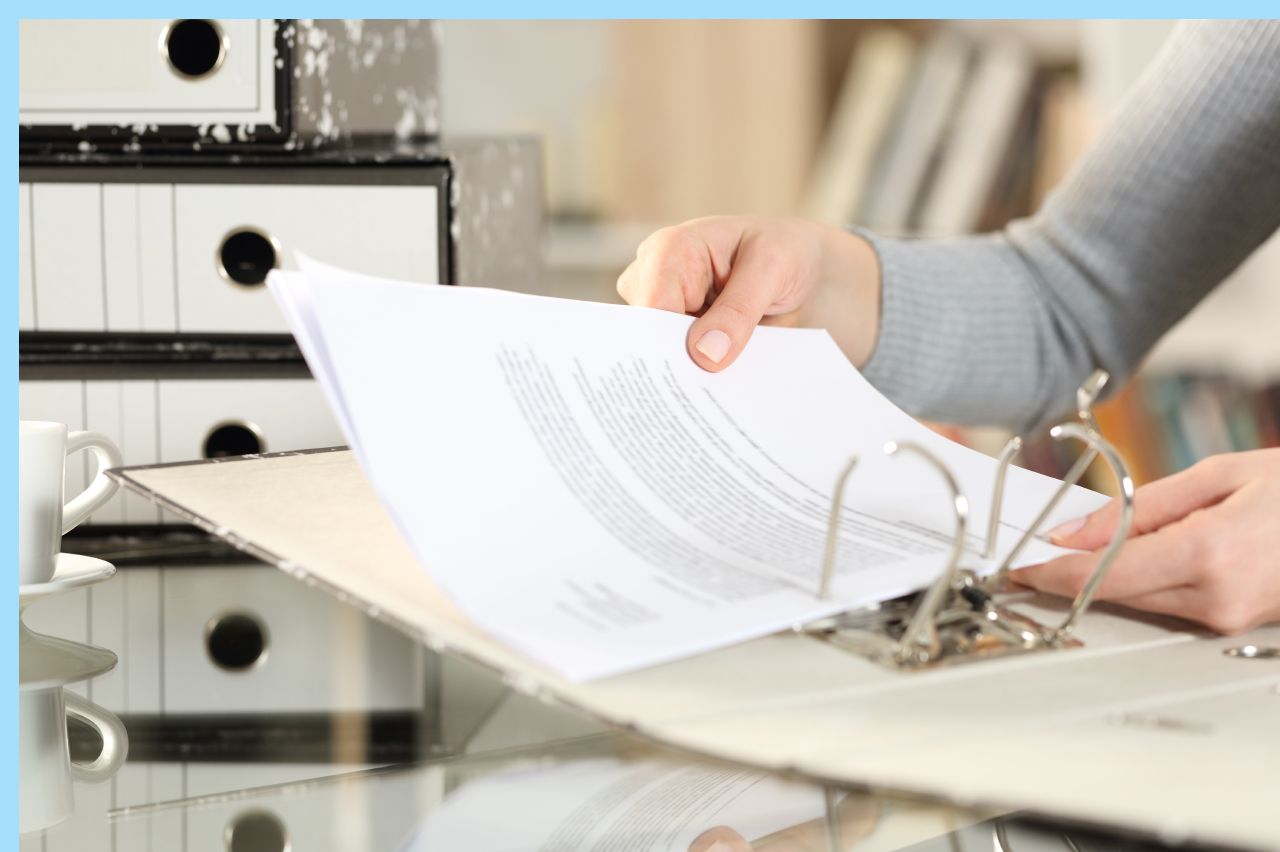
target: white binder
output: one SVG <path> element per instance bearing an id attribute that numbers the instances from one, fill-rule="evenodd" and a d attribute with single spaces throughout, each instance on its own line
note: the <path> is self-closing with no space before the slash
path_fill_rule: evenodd
<path id="1" fill-rule="evenodd" d="M 1084 646 L 911 672 L 885 668 L 812 636 L 788 633 L 591 683 L 571 683 L 498 643 L 471 624 L 421 570 L 350 454 L 343 449 L 121 469 L 113 477 L 309 585 L 315 585 L 418 638 L 430 647 L 468 657 L 501 672 L 514 688 L 583 709 L 611 723 L 695 752 L 846 785 L 896 790 L 963 803 L 1022 809 L 1177 841 L 1280 850 L 1280 660 L 1228 654 L 1233 647 L 1280 645 L 1280 626 L 1263 627 L 1244 637 L 1219 637 L 1179 621 L 1097 604 L 1086 613 L 1074 634 Z M 1067 601 L 1036 596 L 1013 607 L 1045 624 L 1061 620 Z"/>

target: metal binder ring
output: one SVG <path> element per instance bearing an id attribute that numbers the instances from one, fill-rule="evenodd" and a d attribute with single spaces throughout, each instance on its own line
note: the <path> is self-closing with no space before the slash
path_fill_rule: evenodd
<path id="1" fill-rule="evenodd" d="M 1132 523 L 1134 511 L 1134 486 L 1125 464 L 1116 449 L 1093 429 L 1077 423 L 1067 423 L 1053 428 L 1049 434 L 1057 440 L 1072 438 L 1085 442 L 1094 453 L 1103 457 L 1110 467 L 1118 482 L 1121 502 L 1121 515 L 1112 538 L 1089 579 L 1076 597 L 1064 622 L 1055 630 L 1050 638 L 1055 643 L 1060 643 L 1071 635 L 1079 619 L 1088 608 L 1102 581 L 1117 557 L 1120 550 L 1128 536 Z"/>
<path id="2" fill-rule="evenodd" d="M 940 647 L 936 626 L 936 617 L 944 602 L 956 587 L 960 573 L 959 564 L 965 546 L 968 512 L 968 504 L 950 471 L 942 461 L 925 448 L 912 442 L 891 442 L 884 447 L 887 454 L 894 455 L 904 450 L 916 453 L 936 468 L 942 475 L 950 491 L 956 520 L 956 527 L 951 554 L 946 568 L 920 599 L 898 644 L 897 657 L 900 662 L 916 661 L 924 662 L 938 655 Z"/>
<path id="3" fill-rule="evenodd" d="M 998 569 L 984 581 L 983 588 L 989 593 L 993 594 L 1001 590 L 1011 566 L 1069 490 L 1079 479 L 1097 457 L 1098 451 L 1091 444 L 1063 478 L 1063 484 L 1047 503 L 1022 537 L 1001 563 Z M 1096 369 L 1077 390 L 1077 414 L 1081 422 L 1099 436 L 1101 431 L 1092 412 L 1093 405 L 1109 379 L 1109 374 L 1104 370 Z M 1002 496 L 1003 480 L 1007 468 L 1002 451 L 1000 471 L 997 482 L 997 494 Z M 994 556 L 994 533 L 999 521 L 993 518 L 986 556 Z M 998 495 L 992 515 L 998 515 L 1000 499 Z M 1005 453 L 1010 450 L 1011 443 L 1005 447 Z"/>
<path id="4" fill-rule="evenodd" d="M 823 571 L 819 595 L 820 599 L 829 599 L 838 545 L 839 523 L 846 483 L 850 475 L 858 462 L 858 456 L 852 456 L 838 478 L 833 498 L 826 545 Z"/>
<path id="5" fill-rule="evenodd" d="M 1006 478 L 1009 465 L 1021 450 L 1023 442 L 1021 436 L 1014 436 L 1006 444 L 999 455 L 997 465 L 997 471 L 989 520 L 987 537 L 983 557 L 989 559 L 993 557 L 995 553 Z"/>

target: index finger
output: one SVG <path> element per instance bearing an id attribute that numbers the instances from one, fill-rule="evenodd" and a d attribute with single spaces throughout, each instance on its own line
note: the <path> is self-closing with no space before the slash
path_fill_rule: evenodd
<path id="1" fill-rule="evenodd" d="M 1130 538 L 1123 546 L 1096 593 L 1099 600 L 1117 600 L 1134 598 L 1166 589 L 1193 584 L 1203 563 L 1202 544 L 1207 534 L 1203 529 L 1206 522 L 1202 516 L 1171 524 L 1150 533 Z M 1077 595 L 1094 571 L 1103 553 L 1101 549 L 1092 553 L 1066 555 L 1036 566 L 1032 566 L 1011 572 L 1011 578 L 1021 584 L 1054 594 L 1070 597 Z"/>
<path id="2" fill-rule="evenodd" d="M 695 220 L 689 223 L 657 230 L 638 246 L 636 259 L 619 280 L 618 291 L 629 304 L 683 313 L 695 313 L 703 307 L 719 278 L 727 277 L 730 257 L 734 241 L 728 229 L 709 220 Z"/>

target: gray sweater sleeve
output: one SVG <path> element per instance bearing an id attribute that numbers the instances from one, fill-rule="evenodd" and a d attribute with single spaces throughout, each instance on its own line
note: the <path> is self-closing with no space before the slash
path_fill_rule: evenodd
<path id="1" fill-rule="evenodd" d="M 1181 23 L 1094 145 L 1033 218 L 1014 222 L 1001 233 L 947 240 L 896 240 L 869 235 L 881 261 L 883 290 L 880 336 L 863 374 L 884 393 L 912 414 L 952 422 L 1033 427 L 1072 409 L 1076 386 L 1098 365 L 1110 371 L 1116 388 L 1158 339 L 1280 226 L 1280 21 Z"/>

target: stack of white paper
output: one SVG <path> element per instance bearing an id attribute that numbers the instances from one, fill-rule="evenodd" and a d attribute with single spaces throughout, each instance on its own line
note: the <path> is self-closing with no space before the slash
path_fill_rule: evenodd
<path id="1" fill-rule="evenodd" d="M 269 282 L 370 481 L 424 568 L 474 621 L 504 641 L 572 679 L 598 678 L 712 649 L 926 585 L 942 570 L 953 529 L 949 495 L 937 473 L 917 457 L 885 458 L 885 441 L 910 439 L 928 447 L 949 464 L 973 504 L 970 530 L 984 530 L 995 461 L 939 437 L 890 404 L 856 372 L 824 331 L 759 328 L 743 356 L 723 374 L 704 373 L 686 355 L 685 338 L 691 319 L 670 313 L 467 288 L 400 283 L 342 272 L 302 258 L 300 273 L 274 272 Z M 1012 468 L 1006 492 L 1002 549 L 1010 548 L 1058 483 Z M 817 599 L 832 489 L 839 470 L 854 453 L 862 459 L 848 486 L 833 599 Z M 1077 488 L 1058 509 L 1055 521 L 1098 507 L 1100 496 Z M 1022 560 L 1027 565 L 1061 551 L 1036 541 Z M 980 569 L 981 537 L 970 535 L 970 566 Z"/>

